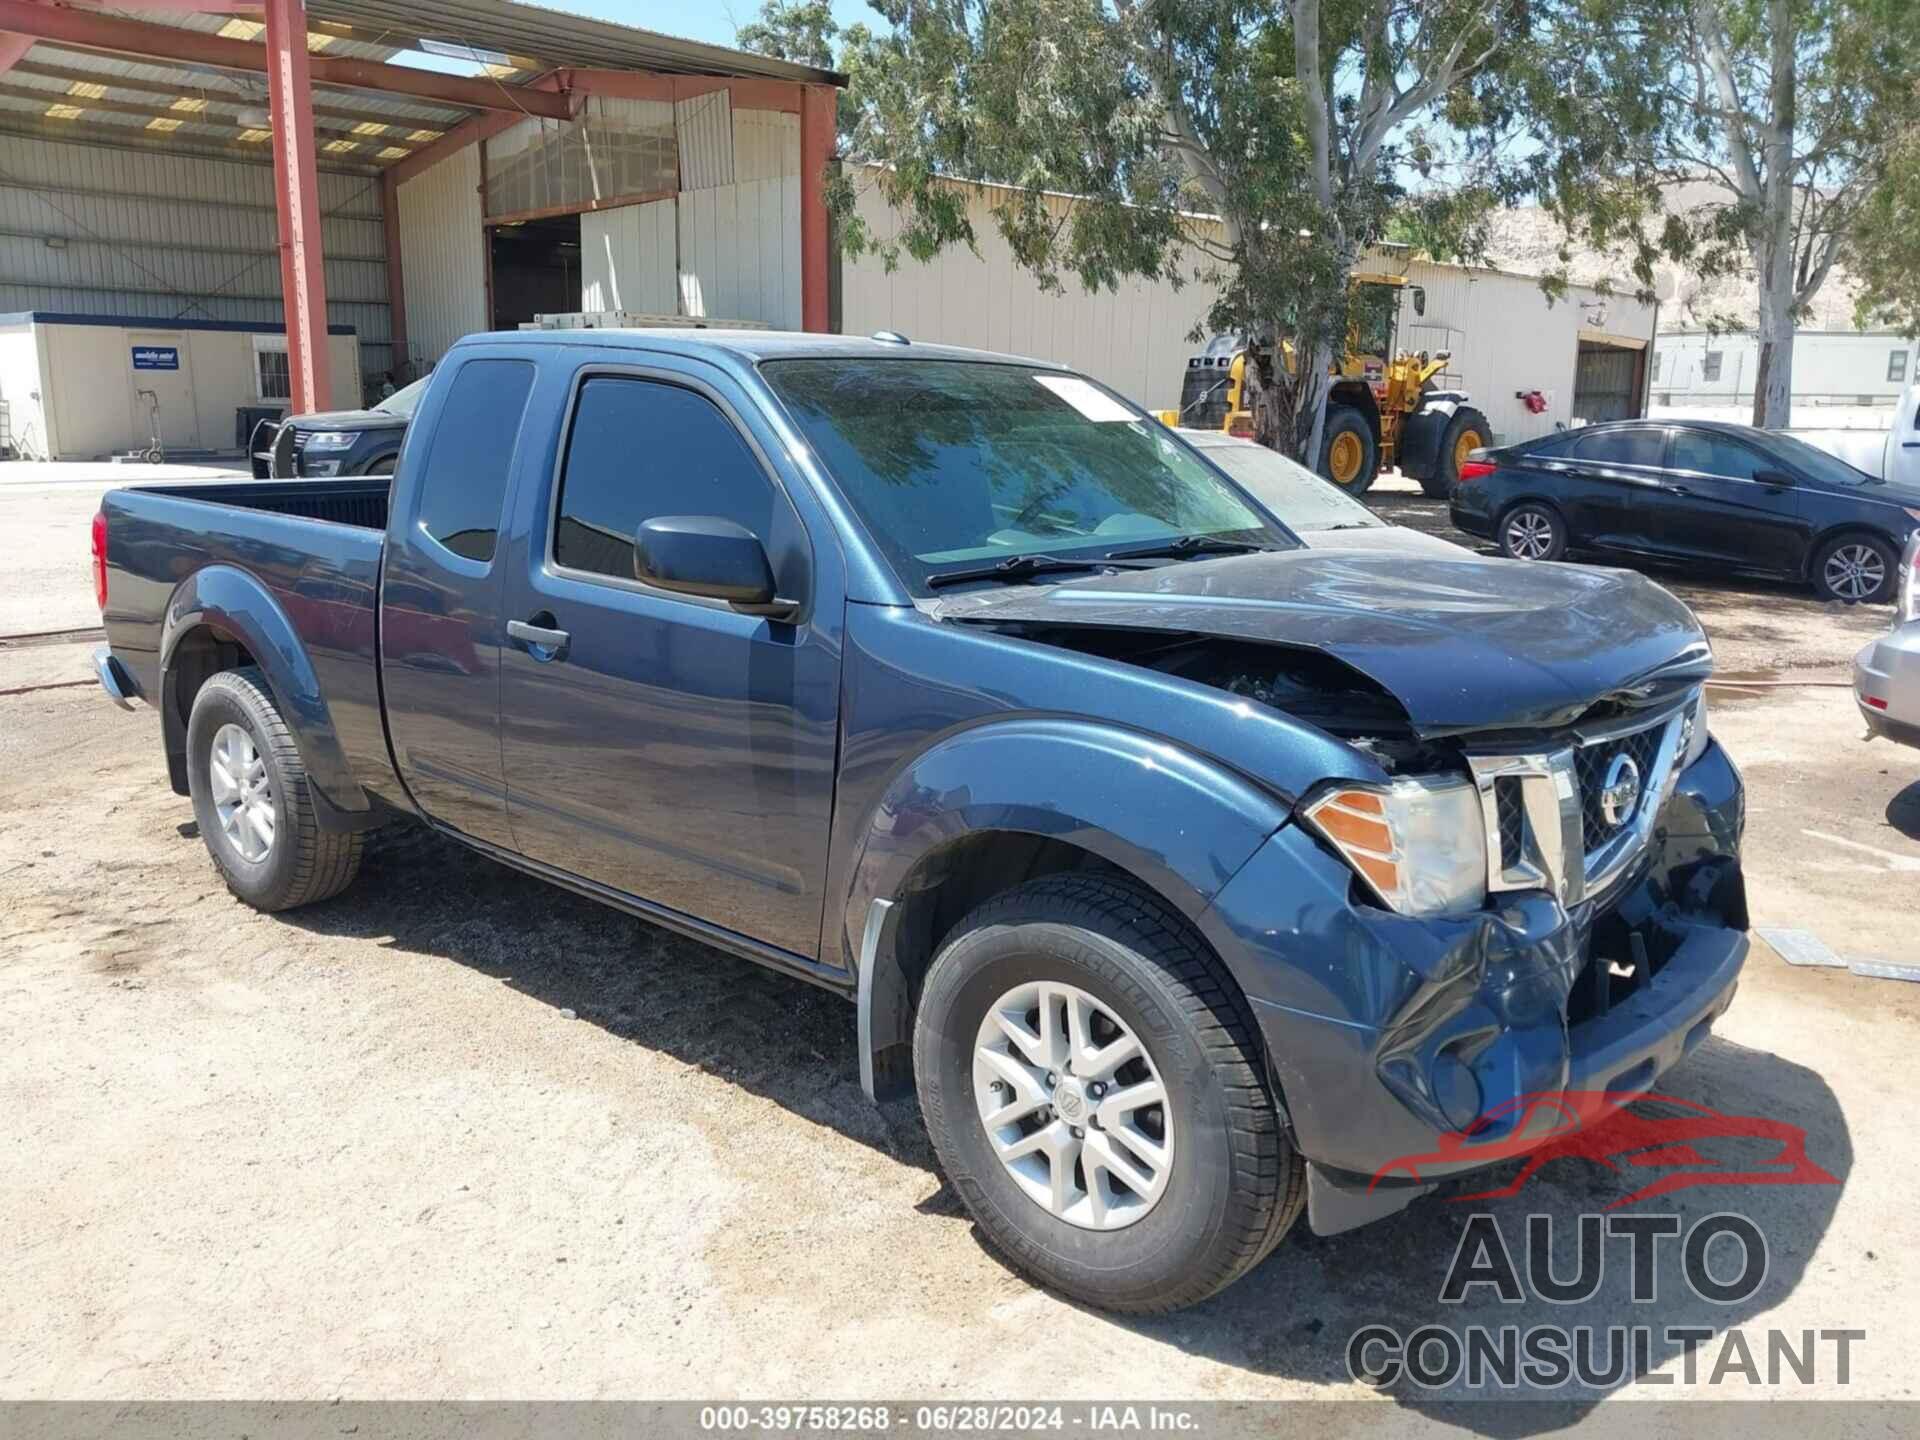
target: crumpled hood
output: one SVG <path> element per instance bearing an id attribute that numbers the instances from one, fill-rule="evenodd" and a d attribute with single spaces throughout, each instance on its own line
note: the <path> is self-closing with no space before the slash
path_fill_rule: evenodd
<path id="1" fill-rule="evenodd" d="M 1400 701 L 1420 734 L 1564 725 L 1596 702 L 1662 680 L 1705 677 L 1711 652 L 1693 613 L 1666 591 L 1633 573 L 1587 566 L 1374 552 L 1337 553 L 1304 549 L 1191 561 L 1046 585 L 1004 586 L 940 598 L 931 611 L 940 620 L 1180 632 L 1320 651 L 1361 672 Z"/>

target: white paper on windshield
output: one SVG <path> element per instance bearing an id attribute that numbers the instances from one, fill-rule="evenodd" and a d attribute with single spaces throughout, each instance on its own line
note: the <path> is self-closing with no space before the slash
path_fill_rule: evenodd
<path id="1" fill-rule="evenodd" d="M 1097 422 L 1134 422 L 1141 418 L 1138 414 L 1080 377 L 1060 375 L 1036 375 L 1035 380 L 1041 385 L 1072 406 L 1087 419 Z"/>

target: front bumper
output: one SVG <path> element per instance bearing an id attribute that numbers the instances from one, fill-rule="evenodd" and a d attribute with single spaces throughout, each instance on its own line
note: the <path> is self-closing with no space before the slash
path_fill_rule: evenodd
<path id="1" fill-rule="evenodd" d="M 1903 624 L 1866 645 L 1855 658 L 1853 687 L 1856 703 L 1871 736 L 1881 736 L 1920 748 L 1920 621 Z"/>
<path id="2" fill-rule="evenodd" d="M 1309 1162 L 1309 1219 L 1317 1233 L 1331 1233 L 1391 1213 L 1444 1178 L 1506 1160 L 1532 1147 L 1529 1097 L 1582 1092 L 1607 1108 L 1643 1092 L 1703 1039 L 1731 1000 L 1748 950 L 1745 892 L 1738 856 L 1745 807 L 1740 778 L 1717 744 L 1678 778 L 1640 863 L 1600 911 L 1590 903 L 1564 908 L 1545 893 L 1509 894 L 1499 908 L 1463 918 L 1413 919 L 1354 902 L 1351 873 L 1298 826 L 1287 826 L 1220 892 L 1208 920 L 1232 956 L 1262 1029 L 1296 1146 Z"/>

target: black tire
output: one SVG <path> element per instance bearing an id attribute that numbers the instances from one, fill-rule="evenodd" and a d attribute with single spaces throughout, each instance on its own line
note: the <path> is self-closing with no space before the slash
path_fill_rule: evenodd
<path id="1" fill-rule="evenodd" d="M 1420 482 L 1423 491 L 1428 497 L 1445 499 L 1450 497 L 1459 480 L 1459 466 L 1464 451 L 1487 446 L 1492 443 L 1492 432 L 1484 414 L 1475 408 L 1463 405 L 1456 410 L 1443 432 L 1433 474 L 1422 478 Z"/>
<path id="2" fill-rule="evenodd" d="M 1510 558 L 1552 562 L 1564 558 L 1568 548 L 1568 537 L 1564 519 L 1556 509 L 1542 502 L 1523 501 L 1503 512 L 1495 531 L 1496 543 L 1501 553 Z M 1545 548 L 1537 551 L 1524 539 L 1529 534 L 1546 536 Z M 1548 527 L 1544 532 L 1535 527 L 1542 524 Z"/>
<path id="3" fill-rule="evenodd" d="M 1896 550 L 1883 538 L 1864 532 L 1849 532 L 1835 537 L 1824 544 L 1816 554 L 1811 573 L 1812 582 L 1821 598 L 1849 604 L 1875 604 L 1892 602 L 1898 585 L 1899 563 Z M 1876 563 L 1878 580 L 1869 590 L 1859 588 L 1874 579 Z"/>
<path id="4" fill-rule="evenodd" d="M 1023 1273 L 1066 1296 L 1103 1309 L 1138 1314 L 1166 1313 L 1202 1301 L 1246 1273 L 1273 1249 L 1305 1205 L 1305 1167 L 1283 1130 L 1252 1018 L 1243 996 L 1209 948 L 1179 912 L 1143 888 L 1104 876 L 1069 874 L 1039 879 L 984 903 L 954 928 L 930 968 L 916 1015 L 914 1065 L 922 1113 L 943 1170 L 989 1241 Z M 1166 1093 L 1165 1118 L 1174 1140 L 1165 1190 L 1141 1218 L 1117 1230 L 1084 1229 L 1051 1212 L 1017 1185 L 989 1141 L 972 1087 L 976 1037 L 990 1007 L 1013 987 L 1037 979 L 1075 985 L 1122 1019 L 1144 1043 Z"/>
<path id="5" fill-rule="evenodd" d="M 1379 468 L 1378 443 L 1365 414 L 1353 406 L 1329 405 L 1324 422 L 1318 472 L 1339 486 L 1350 495 L 1363 495 L 1369 490 L 1377 477 Z M 1336 474 L 1335 455 L 1337 445 L 1344 454 L 1358 453 L 1358 468 L 1349 472 L 1345 466 Z M 1342 479 L 1340 473 L 1350 473 L 1350 478 Z"/>
<path id="6" fill-rule="evenodd" d="M 395 474 L 397 466 L 397 454 L 390 454 L 378 458 L 368 465 L 361 473 L 366 476 L 383 477 L 390 477 Z"/>
<path id="7" fill-rule="evenodd" d="M 347 887 L 358 872 L 364 841 L 363 833 L 330 831 L 320 828 L 306 772 L 292 735 L 255 666 L 212 675 L 195 696 L 188 727 L 187 756 L 189 783 L 198 828 L 216 866 L 234 895 L 260 911 L 278 912 L 330 898 Z M 211 752 L 216 736 L 230 723 L 248 733 L 264 765 L 273 811 L 273 839 L 264 857 L 249 860 L 226 834 L 216 808 L 211 775 Z"/>

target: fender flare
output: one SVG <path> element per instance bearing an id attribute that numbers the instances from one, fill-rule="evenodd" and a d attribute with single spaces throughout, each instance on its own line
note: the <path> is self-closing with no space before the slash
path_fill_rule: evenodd
<path id="1" fill-rule="evenodd" d="M 355 828 L 351 818 L 372 814 L 371 802 L 353 775 L 314 668 L 295 627 L 270 591 L 255 577 L 237 567 L 213 564 L 194 573 L 176 589 L 167 606 L 160 643 L 160 693 L 164 743 L 170 765 L 185 752 L 185 720 L 176 693 L 178 651 L 184 639 L 205 627 L 244 646 L 259 668 L 292 734 L 317 800 L 318 819 L 325 828 Z"/>
<path id="2" fill-rule="evenodd" d="M 1412 479 L 1430 478 L 1437 472 L 1442 441 L 1455 412 L 1469 400 L 1463 391 L 1426 396 L 1419 410 L 1406 417 L 1402 424 L 1396 458 L 1401 472 Z"/>
<path id="3" fill-rule="evenodd" d="M 948 735 L 896 771 L 856 842 L 840 943 L 854 967 L 863 1089 L 877 1101 L 909 1091 L 913 1000 L 917 978 L 903 961 L 901 919 L 941 852 L 970 835 L 1012 833 L 1068 842 L 1131 875 L 1198 922 L 1218 892 L 1290 815 L 1290 804 L 1247 779 L 1189 750 L 1140 732 L 1069 718 L 1032 718 L 992 722 Z"/>

